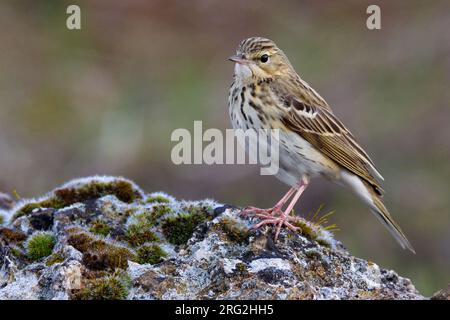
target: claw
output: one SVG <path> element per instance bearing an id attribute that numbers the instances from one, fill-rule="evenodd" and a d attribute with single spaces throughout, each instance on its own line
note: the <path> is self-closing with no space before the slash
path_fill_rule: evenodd
<path id="1" fill-rule="evenodd" d="M 282 213 L 278 216 L 266 214 L 255 214 L 256 217 L 264 219 L 251 227 L 251 230 L 256 230 L 265 225 L 270 224 L 276 226 L 276 231 L 274 239 L 277 241 L 280 232 L 283 225 L 287 227 L 290 231 L 297 232 L 301 229 L 290 222 L 298 220 L 295 216 L 284 214 L 286 213 Z"/>
<path id="2" fill-rule="evenodd" d="M 240 215 L 248 215 L 252 213 L 255 214 L 267 214 L 269 215 L 274 213 L 275 212 L 281 212 L 281 208 L 278 206 L 274 206 L 273 208 L 261 209 L 263 208 L 251 207 L 251 206 L 243 209 L 240 213 Z"/>
<path id="3" fill-rule="evenodd" d="M 240 213 L 240 215 L 248 215 L 251 213 L 256 217 L 263 220 L 251 227 L 251 230 L 255 230 L 266 224 L 271 224 L 276 226 L 275 241 L 276 242 L 283 225 L 292 231 L 296 232 L 301 229 L 293 225 L 290 221 L 298 221 L 298 218 L 291 214 L 292 211 L 295 204 L 308 185 L 309 181 L 307 178 L 302 179 L 297 186 L 290 189 L 286 194 L 273 208 L 263 209 L 252 207 L 245 207 Z M 290 203 L 283 213 L 282 208 L 287 201 L 293 196 L 294 195 Z"/>

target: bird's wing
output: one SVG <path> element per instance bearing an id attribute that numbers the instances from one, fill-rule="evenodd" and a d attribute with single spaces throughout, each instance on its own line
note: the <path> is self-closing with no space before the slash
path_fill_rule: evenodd
<path id="1" fill-rule="evenodd" d="M 373 186 L 374 190 L 381 195 L 382 188 L 374 176 L 380 179 L 383 179 L 381 175 L 377 170 L 373 162 L 365 151 L 358 144 L 351 133 L 333 113 L 329 107 L 325 108 L 319 105 L 312 105 L 307 103 L 296 95 L 286 94 L 280 97 L 282 106 L 280 108 L 282 113 L 281 120 L 287 128 L 298 134 L 312 145 L 338 164 L 366 181 Z"/>

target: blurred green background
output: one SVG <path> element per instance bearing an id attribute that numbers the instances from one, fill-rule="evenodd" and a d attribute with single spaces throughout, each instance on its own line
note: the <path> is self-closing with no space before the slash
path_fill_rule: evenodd
<path id="1" fill-rule="evenodd" d="M 261 176 L 257 167 L 229 165 L 199 166 L 174 166 L 170 159 L 171 144 L 170 133 L 177 128 L 193 129 L 193 120 L 203 120 L 204 128 L 229 128 L 227 98 L 233 67 L 226 59 L 244 37 L 259 35 L 273 39 L 287 54 L 299 73 L 326 99 L 371 155 L 385 178 L 386 203 L 416 248 L 416 255 L 403 251 L 364 206 L 341 188 L 316 179 L 295 210 L 305 215 L 325 203 L 325 211 L 336 210 L 331 220 L 341 228 L 336 235 L 354 255 L 371 260 L 411 278 L 422 294 L 430 295 L 450 282 L 450 26 L 450 1 L 243 1 L 141 1 L 100 0 L 90 1 L 29 1 L 15 0 L 0 2 L 0 190 L 11 194 L 15 189 L 23 198 L 40 195 L 71 178 L 94 174 L 122 175 L 134 180 L 147 191 L 163 190 L 179 198 L 194 199 L 210 197 L 224 203 L 265 207 L 274 204 L 288 188 L 273 177 Z M 65 26 L 67 4 L 81 5 L 82 15 L 82 31 L 69 31 Z M 382 12 L 382 30 L 372 32 L 366 28 L 366 9 L 369 4 L 380 4 Z"/>

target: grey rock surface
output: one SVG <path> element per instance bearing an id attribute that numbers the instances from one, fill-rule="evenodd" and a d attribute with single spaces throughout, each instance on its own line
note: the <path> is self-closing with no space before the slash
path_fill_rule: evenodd
<path id="1" fill-rule="evenodd" d="M 2 211 L 7 219 L 0 228 L 0 299 L 423 299 L 409 279 L 403 278 L 393 271 L 380 268 L 377 264 L 353 257 L 323 224 L 320 220 L 310 221 L 299 218 L 298 224 L 303 232 L 295 233 L 282 229 L 278 242 L 274 243 L 272 230 L 268 228 L 256 231 L 249 230 L 257 219 L 240 216 L 237 208 L 210 200 L 192 201 L 177 200 L 163 193 L 146 194 L 130 180 L 113 177 L 91 177 L 72 181 L 37 199 L 21 200 L 11 208 Z"/>
<path id="2" fill-rule="evenodd" d="M 434 294 L 431 298 L 433 300 L 450 300 L 450 285 L 449 285 L 445 288 L 440 290 Z"/>

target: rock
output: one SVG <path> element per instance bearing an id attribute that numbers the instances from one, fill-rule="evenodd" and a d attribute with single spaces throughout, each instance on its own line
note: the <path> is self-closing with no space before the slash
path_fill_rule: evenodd
<path id="1" fill-rule="evenodd" d="M 55 209 L 48 209 L 39 211 L 36 212 L 32 212 L 28 217 L 30 223 L 34 230 L 48 230 L 53 224 L 53 214 L 55 211 Z"/>
<path id="2" fill-rule="evenodd" d="M 81 286 L 82 271 L 83 267 L 81 263 L 75 260 L 67 260 L 44 269 L 39 279 L 39 284 L 41 288 L 39 294 L 41 299 L 51 299 L 66 300 L 70 298 L 72 290 L 79 290 Z"/>
<path id="3" fill-rule="evenodd" d="M 38 277 L 36 273 L 23 271 L 19 271 L 14 275 L 14 280 L 6 284 L 0 291 L 0 300 L 35 300 L 39 299 L 39 292 L 41 289 L 38 283 Z"/>
<path id="4" fill-rule="evenodd" d="M 179 201 L 163 193 L 146 194 L 132 182 L 124 178 L 106 177 L 92 177 L 72 181 L 37 199 L 23 200 L 7 210 L 8 221 L 0 228 L 0 299 L 427 299 L 417 292 L 410 280 L 402 277 L 392 270 L 386 270 L 373 263 L 352 256 L 327 228 L 321 225 L 320 219 L 314 222 L 299 218 L 296 224 L 302 229 L 298 234 L 282 229 L 278 242 L 274 244 L 272 231 L 268 228 L 254 232 L 249 229 L 258 220 L 239 216 L 239 209 L 233 206 L 220 204 L 212 200 L 190 201 Z M 34 260 L 27 252 L 26 243 L 32 235 L 43 231 L 53 234 L 55 243 L 50 255 Z"/>
<path id="5" fill-rule="evenodd" d="M 431 298 L 433 300 L 450 300 L 450 285 L 448 285 L 447 288 L 445 288 L 435 293 Z"/>

